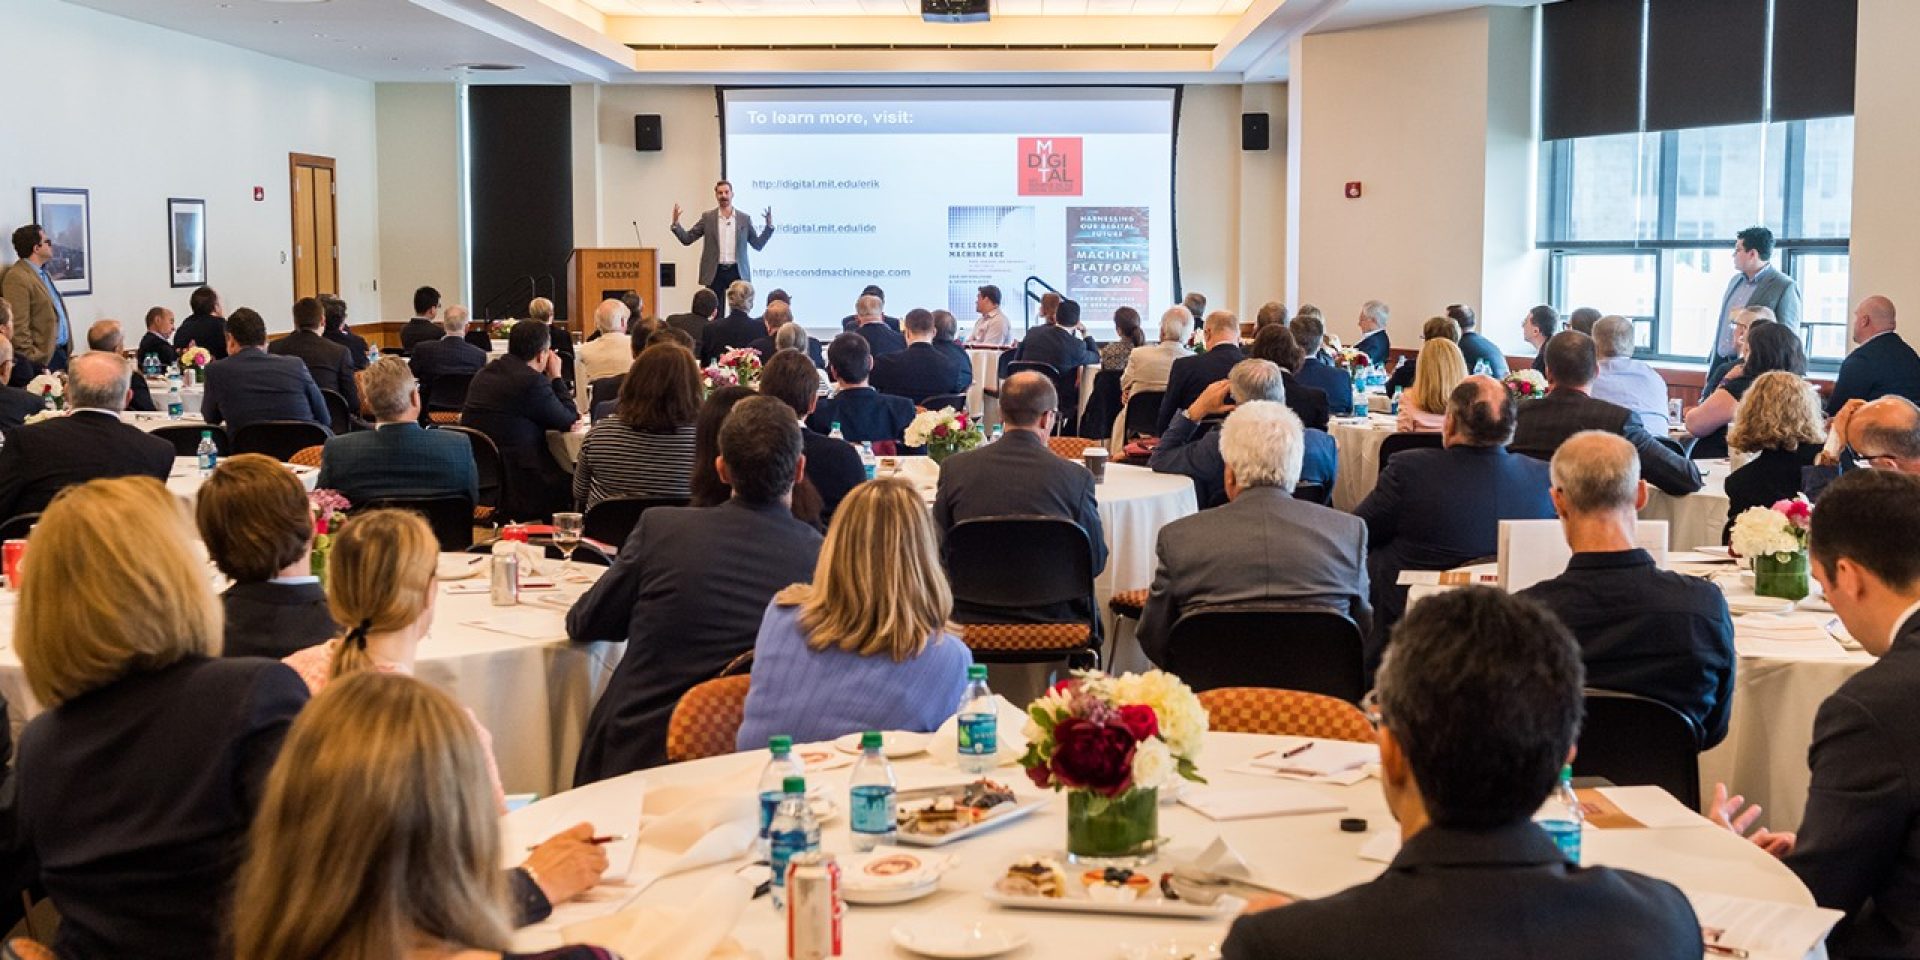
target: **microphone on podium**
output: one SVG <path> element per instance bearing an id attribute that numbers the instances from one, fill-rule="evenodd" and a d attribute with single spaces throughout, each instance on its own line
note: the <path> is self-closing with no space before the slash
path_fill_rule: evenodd
<path id="1" fill-rule="evenodd" d="M 636 236 L 636 245 L 640 247 L 644 247 L 644 243 L 641 237 L 641 232 L 636 219 L 631 222 Z"/>

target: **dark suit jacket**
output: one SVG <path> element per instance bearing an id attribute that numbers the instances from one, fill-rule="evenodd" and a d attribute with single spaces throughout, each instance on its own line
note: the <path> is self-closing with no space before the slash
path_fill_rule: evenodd
<path id="1" fill-rule="evenodd" d="M 1203 510 L 1227 503 L 1224 485 L 1225 463 L 1219 448 L 1220 432 L 1216 424 L 1195 424 L 1181 411 L 1175 418 L 1152 452 L 1148 465 L 1156 473 L 1187 475 L 1195 484 L 1198 501 Z M 1321 485 L 1331 490 L 1337 477 L 1337 449 L 1332 437 L 1323 431 L 1310 429 L 1304 432 L 1305 447 L 1300 483 Z"/>
<path id="2" fill-rule="evenodd" d="M 1818 905 L 1847 913 L 1827 942 L 1834 957 L 1911 957 L 1920 941 L 1920 748 L 1912 734 L 1920 725 L 1920 618 L 1910 617 L 1900 626 L 1886 656 L 1850 678 L 1822 703 L 1816 715 L 1809 757 L 1811 785 L 1795 851 L 1784 861 L 1808 887 Z"/>
<path id="3" fill-rule="evenodd" d="M 1325 395 L 1329 414 L 1333 416 L 1345 416 L 1353 413 L 1353 378 L 1344 370 L 1314 356 L 1307 359 L 1295 377 L 1302 384 L 1322 391 Z"/>
<path id="4" fill-rule="evenodd" d="M 777 350 L 773 337 L 763 335 L 747 346 L 759 352 L 763 361 L 772 357 Z M 823 349 L 819 339 L 809 337 L 806 352 L 811 362 L 818 368 L 824 369 Z"/>
<path id="5" fill-rule="evenodd" d="M 1639 454 L 1643 479 L 1662 491 L 1677 497 L 1699 491 L 1703 482 L 1696 465 L 1676 450 L 1660 442 L 1647 432 L 1639 417 L 1624 407 L 1590 397 L 1581 391 L 1557 387 L 1538 399 L 1520 403 L 1512 451 L 1548 461 L 1561 443 L 1576 433 L 1587 430 L 1600 430 L 1621 435 L 1634 445 Z"/>
<path id="6" fill-rule="evenodd" d="M 1098 511 L 1095 481 L 1088 470 L 1051 452 L 1042 438 L 1030 430 L 1010 430 L 999 440 L 953 456 L 942 462 L 933 516 L 943 533 L 962 520 L 1009 515 L 1050 516 L 1074 521 L 1086 531 L 1092 553 L 1092 568 L 1097 575 L 1107 563 L 1108 549 Z M 1069 605 L 1057 610 L 1030 610 L 1026 622 L 1065 622 L 1093 614 Z M 957 603 L 953 614 L 956 622 L 980 622 L 985 613 Z M 1004 622 L 1009 614 L 996 610 L 990 619 Z"/>
<path id="7" fill-rule="evenodd" d="M 137 352 L 137 367 L 144 368 L 146 359 L 149 355 L 156 356 L 161 366 L 166 369 L 175 366 L 178 361 L 178 352 L 168 340 L 149 330 L 142 337 Z"/>
<path id="8" fill-rule="evenodd" d="M 180 322 L 176 328 L 173 339 L 173 346 L 177 349 L 184 349 L 190 344 L 205 348 L 215 360 L 223 359 L 227 356 L 224 319 L 206 314 L 192 314 Z"/>
<path id="9" fill-rule="evenodd" d="M 175 459 L 173 445 L 103 412 L 77 411 L 72 414 L 21 427 L 9 434 L 0 449 L 0 519 L 43 511 L 55 495 L 67 487 L 95 479 L 133 475 L 149 476 L 165 483 Z"/>
<path id="10" fill-rule="evenodd" d="M 972 381 L 972 362 L 965 347 L 951 340 L 943 341 L 936 339 L 933 343 L 934 348 L 949 358 L 964 371 L 966 382 L 962 389 L 970 386 Z"/>
<path id="11" fill-rule="evenodd" d="M 1381 328 L 1369 333 L 1354 344 L 1354 348 L 1366 354 L 1374 365 L 1383 365 L 1390 355 L 1390 337 L 1385 329 Z"/>
<path id="12" fill-rule="evenodd" d="M 902 351 L 907 347 L 904 337 L 895 327 L 882 323 L 868 323 L 856 326 L 853 331 L 868 340 L 872 356 L 877 360 L 886 355 Z"/>
<path id="13" fill-rule="evenodd" d="M 369 364 L 369 346 L 366 340 L 348 330 L 342 329 L 322 333 L 322 336 L 327 340 L 347 347 L 354 371 L 365 369 Z"/>
<path id="14" fill-rule="evenodd" d="M 445 335 L 444 329 L 436 322 L 423 317 L 414 317 L 409 319 L 403 327 L 401 333 L 402 351 L 409 353 L 420 343 L 439 339 Z"/>
<path id="15" fill-rule="evenodd" d="M 1144 653 L 1158 665 L 1166 662 L 1171 629 L 1182 614 L 1205 606 L 1240 602 L 1282 601 L 1320 604 L 1350 615 L 1365 633 L 1371 621 L 1365 565 L 1367 533 L 1363 522 L 1348 514 L 1296 499 L 1278 487 L 1254 487 L 1220 507 L 1175 521 L 1159 530 L 1156 572 L 1136 633 Z"/>
<path id="16" fill-rule="evenodd" d="M 745 312 L 736 310 L 706 328 L 699 343 L 699 359 L 703 365 L 711 364 L 728 350 L 746 347 L 767 333 L 764 323 Z"/>
<path id="17" fill-rule="evenodd" d="M 1476 331 L 1468 331 L 1463 333 L 1458 345 L 1465 361 L 1465 367 L 1470 375 L 1475 372 L 1476 363 L 1484 361 L 1488 367 L 1490 375 L 1496 378 L 1503 378 L 1508 375 L 1509 369 L 1504 353 L 1493 341 Z"/>
<path id="18" fill-rule="evenodd" d="M 1174 361 L 1168 375 L 1168 383 L 1155 424 L 1156 435 L 1165 433 L 1175 413 L 1186 409 L 1213 383 L 1227 378 L 1232 367 L 1246 357 L 1239 344 L 1226 344 L 1192 356 L 1180 358 Z"/>
<path id="19" fill-rule="evenodd" d="M 26 418 L 44 409 L 44 400 L 25 390 L 9 386 L 0 386 L 0 433 L 10 433 L 23 425 Z"/>
<path id="20" fill-rule="evenodd" d="M 245 836 L 289 725 L 309 697 L 305 684 L 293 670 L 278 662 L 256 658 L 214 659 L 192 656 L 168 667 L 137 672 L 75 698 L 36 717 L 21 734 L 18 763 L 23 840 L 41 865 L 41 879 L 62 916 L 54 950 L 69 960 L 120 957 L 196 960 L 227 955 L 220 949 L 228 888 L 243 855 Z"/>
<path id="21" fill-rule="evenodd" d="M 854 332 L 859 325 L 859 317 L 856 313 L 842 318 L 842 332 Z M 902 332 L 902 324 L 900 318 L 882 314 L 882 322 L 896 333 Z"/>
<path id="22" fill-rule="evenodd" d="M 836 396 L 820 400 L 814 412 L 805 422 L 808 427 L 822 434 L 831 434 L 833 425 L 838 422 L 844 439 L 853 443 L 888 440 L 901 442 L 905 429 L 915 416 L 912 402 L 900 397 L 880 393 L 870 387 L 843 388 Z"/>
<path id="23" fill-rule="evenodd" d="M 1062 375 L 1069 375 L 1080 367 L 1100 362 L 1098 352 L 1086 340 L 1050 322 L 1031 329 L 1013 352 L 1013 361 L 1046 363 Z"/>
<path id="24" fill-rule="evenodd" d="M 803 453 L 806 459 L 805 474 L 823 498 L 823 521 L 829 519 L 845 496 L 866 479 L 865 468 L 859 453 L 848 443 L 808 429 L 803 429 Z"/>
<path id="25" fill-rule="evenodd" d="M 11 375 L 6 385 L 16 388 L 25 388 L 33 378 L 46 371 L 44 367 L 16 351 Z"/>
<path id="26" fill-rule="evenodd" d="M 669 315 L 664 321 L 667 325 L 685 332 L 693 341 L 693 349 L 697 356 L 711 319 L 691 313 Z"/>
<path id="27" fill-rule="evenodd" d="M 130 378 L 129 385 L 130 395 L 126 405 L 126 410 L 140 412 L 155 412 L 158 408 L 154 400 L 150 386 L 144 377 L 136 371 Z"/>
<path id="28" fill-rule="evenodd" d="M 627 639 L 627 649 L 589 720 L 574 778 L 575 787 L 665 762 L 665 735 L 668 717 L 681 696 L 695 684 L 715 677 L 733 658 L 753 648 L 763 615 L 775 592 L 791 584 L 810 582 L 822 539 L 818 531 L 794 518 L 784 503 L 751 505 L 736 498 L 712 508 L 654 508 L 644 513 L 607 573 L 574 605 L 567 618 L 568 637 L 577 641 Z M 755 562 L 743 563 L 734 551 L 715 549 L 716 544 L 753 544 Z"/>
<path id="29" fill-rule="evenodd" d="M 263 657 L 277 660 L 340 635 L 329 610 L 325 590 L 318 582 L 287 584 L 263 582 L 235 582 L 221 595 L 225 612 L 224 657 Z"/>
<path id="30" fill-rule="evenodd" d="M 1430 826 L 1408 840 L 1381 877 L 1330 896 L 1243 916 L 1234 922 L 1222 947 L 1225 960 L 1378 960 L 1389 957 L 1419 957 L 1423 960 L 1604 960 L 1628 956 L 1641 960 L 1697 960 L 1703 951 L 1699 923 L 1685 895 L 1668 883 L 1628 871 L 1569 865 L 1542 831 L 1525 821 L 1483 832 Z"/>
<path id="31" fill-rule="evenodd" d="M 1827 402 L 1827 414 L 1834 415 L 1850 399 L 1872 400 L 1890 394 L 1897 394 L 1920 404 L 1920 355 L 1896 332 L 1889 332 L 1874 337 L 1851 352 L 1842 363 L 1832 393 Z"/>
<path id="32" fill-rule="evenodd" d="M 1290 373 L 1283 371 L 1282 376 L 1285 389 L 1285 403 L 1300 419 L 1305 428 L 1326 431 L 1330 422 L 1330 398 L 1324 391 L 1306 384 Z"/>
<path id="33" fill-rule="evenodd" d="M 490 354 L 493 348 L 493 342 L 484 324 L 468 328 L 461 339 L 465 342 L 481 350 L 483 354 Z"/>
<path id="34" fill-rule="evenodd" d="M 465 436 L 453 431 L 427 430 L 414 423 L 392 423 L 335 437 L 326 442 L 317 487 L 337 490 L 355 505 L 383 498 L 418 498 L 459 495 L 478 500 L 477 474 L 471 444 Z"/>
<path id="35" fill-rule="evenodd" d="M 508 518 L 531 519 L 545 516 L 571 502 L 570 478 L 554 461 L 547 445 L 546 430 L 568 430 L 579 417 L 565 379 L 550 379 L 513 355 L 504 355 L 488 363 L 472 380 L 462 414 L 462 423 L 488 435 L 499 449 L 505 470 L 506 487 L 501 508 Z"/>
<path id="36" fill-rule="evenodd" d="M 971 379 L 971 365 L 958 365 L 930 343 L 914 343 L 903 350 L 876 359 L 869 383 L 879 392 L 907 398 L 917 404 L 932 396 L 965 392 Z"/>
<path id="37" fill-rule="evenodd" d="M 305 363 L 314 382 L 321 388 L 334 390 L 346 400 L 349 411 L 359 411 L 360 401 L 351 353 L 347 347 L 329 340 L 316 332 L 297 330 L 269 344 L 268 352 L 276 356 L 296 357 Z"/>
<path id="38" fill-rule="evenodd" d="M 1703 579 L 1657 569 L 1650 553 L 1637 549 L 1620 552 L 1574 554 L 1565 573 L 1521 591 L 1519 595 L 1539 602 L 1563 622 L 1581 646 L 1587 687 L 1640 695 L 1665 703 L 1691 718 L 1701 737 L 1700 750 L 1716 746 L 1726 735 L 1735 671 L 1734 631 L 1723 592 Z"/>
<path id="39" fill-rule="evenodd" d="M 409 365 L 420 388 L 423 418 L 431 403 L 431 391 L 436 380 L 443 375 L 476 374 L 489 363 L 488 353 L 459 338 L 444 336 L 440 339 L 422 342 L 413 349 L 408 359 Z"/>
<path id="40" fill-rule="evenodd" d="M 1817 446 L 1803 443 L 1795 451 L 1767 450 L 1729 474 L 1724 486 L 1729 505 L 1727 512 L 1728 521 L 1723 531 L 1723 543 L 1728 541 L 1734 520 L 1742 511 L 1756 506 L 1767 507 L 1782 499 L 1789 499 L 1807 490 L 1804 480 L 1805 468 L 1812 466 L 1821 448 Z"/>
<path id="41" fill-rule="evenodd" d="M 202 413 L 207 423 L 226 426 L 230 437 L 249 424 L 269 420 L 303 420 L 327 426 L 331 423 L 330 414 L 318 387 L 305 364 L 296 358 L 274 356 L 259 348 L 246 348 L 207 367 Z"/>

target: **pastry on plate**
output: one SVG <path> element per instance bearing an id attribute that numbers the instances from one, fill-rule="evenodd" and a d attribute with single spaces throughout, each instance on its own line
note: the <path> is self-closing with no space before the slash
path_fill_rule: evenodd
<path id="1" fill-rule="evenodd" d="M 1066 875 L 1058 863 L 1051 858 L 1039 857 L 1023 857 L 1008 868 L 1006 875 L 997 882 L 996 889 L 1005 894 L 1020 896 L 1035 896 L 1058 899 L 1065 895 Z"/>

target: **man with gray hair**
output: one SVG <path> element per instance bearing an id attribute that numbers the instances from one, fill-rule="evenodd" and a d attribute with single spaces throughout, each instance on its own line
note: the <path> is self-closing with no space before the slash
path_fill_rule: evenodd
<path id="1" fill-rule="evenodd" d="M 577 350 L 575 395 L 582 413 L 589 412 L 593 394 L 591 386 L 597 380 L 615 377 L 626 373 L 632 364 L 634 356 L 630 337 L 626 329 L 631 314 L 625 304 L 618 299 L 605 299 L 595 309 L 595 324 L 598 336 L 590 342 L 581 345 Z"/>
<path id="2" fill-rule="evenodd" d="M 856 301 L 855 325 L 850 330 L 868 340 L 872 356 L 876 359 L 906 349 L 906 342 L 898 323 L 890 323 L 884 313 L 884 301 L 877 294 L 865 294 Z"/>
<path id="3" fill-rule="evenodd" d="M 62 489 L 96 479 L 134 475 L 149 476 L 164 484 L 175 462 L 173 445 L 121 420 L 128 398 L 132 365 L 120 355 L 97 351 L 78 355 L 69 363 L 66 396 L 69 413 L 14 430 L 0 447 L 0 520 L 42 511 Z"/>
<path id="4" fill-rule="evenodd" d="M 1203 293 L 1196 291 L 1189 291 L 1183 298 L 1182 304 L 1196 321 L 1207 316 L 1207 298 Z"/>
<path id="5" fill-rule="evenodd" d="M 1384 301 L 1369 300 L 1362 306 L 1358 319 L 1358 327 L 1362 334 L 1354 344 L 1354 348 L 1367 355 L 1372 365 L 1381 366 L 1385 364 L 1390 352 L 1390 342 L 1387 327 L 1389 319 L 1389 307 Z"/>
<path id="6" fill-rule="evenodd" d="M 763 365 L 779 349 L 790 347 L 803 350 L 818 369 L 825 366 L 820 342 L 810 336 L 794 319 L 790 303 L 770 300 L 761 319 L 766 333 L 752 342 L 749 347 L 759 352 Z M 794 331 L 786 334 L 788 342 L 782 344 L 780 335 L 791 326 Z"/>
<path id="7" fill-rule="evenodd" d="M 1177 412 L 1187 408 L 1211 385 L 1226 379 L 1233 366 L 1246 358 L 1241 343 L 1240 325 L 1236 315 L 1222 309 L 1207 315 L 1204 324 L 1205 352 L 1174 361 L 1169 370 L 1166 390 L 1156 419 L 1154 433 L 1163 436 Z"/>
<path id="8" fill-rule="evenodd" d="M 1844 405 L 1831 422 L 1827 444 L 1819 456 L 1819 462 L 1827 467 L 1842 464 L 1908 473 L 1920 474 L 1920 408 L 1912 401 L 1897 395 L 1889 395 L 1870 402 L 1855 399 Z"/>
<path id="9" fill-rule="evenodd" d="M 729 285 L 726 292 L 726 314 L 707 327 L 701 342 L 700 359 L 703 365 L 712 363 L 729 350 L 747 347 L 765 332 L 764 324 L 749 313 L 755 303 L 755 288 L 746 280 L 736 280 Z"/>
<path id="10" fill-rule="evenodd" d="M 1635 545 L 1637 515 L 1649 496 L 1634 446 L 1623 438 L 1603 431 L 1586 431 L 1569 438 L 1556 452 L 1551 463 L 1552 499 L 1573 554 L 1564 573 L 1518 593 L 1557 615 L 1580 644 L 1589 687 L 1639 695 L 1665 703 L 1687 717 L 1702 751 L 1717 745 L 1726 735 L 1735 670 L 1734 631 L 1723 592 L 1705 580 L 1658 569 L 1651 554 Z"/>
<path id="11" fill-rule="evenodd" d="M 1156 664 L 1179 672 L 1182 651 L 1168 649 L 1172 627 L 1184 612 L 1201 607 L 1244 602 L 1282 602 L 1321 605 L 1351 617 L 1365 633 L 1371 624 L 1365 556 L 1367 529 L 1356 517 L 1293 497 L 1305 454 L 1305 432 L 1296 414 L 1275 400 L 1253 400 L 1237 405 L 1219 431 L 1218 449 L 1225 465 L 1226 505 L 1169 523 L 1158 533 L 1156 573 L 1136 632 L 1143 652 Z M 1268 362 L 1269 371 L 1243 364 L 1249 375 L 1278 380 L 1278 368 Z"/>
<path id="12" fill-rule="evenodd" d="M 933 314 L 925 309 L 917 308 L 907 312 L 902 320 L 906 349 L 891 354 L 876 355 L 870 379 L 871 385 L 880 392 L 906 398 L 919 405 L 936 396 L 964 393 L 971 382 L 972 370 L 970 363 L 960 363 L 934 346 L 935 322 Z"/>
<path id="13" fill-rule="evenodd" d="M 326 441 L 318 486 L 339 491 L 355 504 L 380 499 L 461 496 L 478 503 L 477 469 L 469 440 L 457 431 L 426 430 L 419 424 L 422 394 L 406 360 L 390 355 L 370 365 L 362 375 L 364 400 L 376 420 L 375 428 L 338 435 Z"/>
<path id="14" fill-rule="evenodd" d="M 23 389 L 7 385 L 16 358 L 9 338 L 0 337 L 0 434 L 9 434 L 23 425 L 25 418 L 42 411 L 44 403 L 43 399 Z"/>
<path id="15" fill-rule="evenodd" d="M 1665 435 L 1670 425 L 1667 409 L 1667 388 L 1664 379 L 1646 363 L 1634 358 L 1636 332 L 1632 322 L 1617 314 L 1600 318 L 1590 326 L 1598 363 L 1598 372 L 1590 387 L 1590 395 L 1625 408 L 1637 415 L 1647 430 L 1656 436 Z"/>
<path id="16" fill-rule="evenodd" d="M 435 387 L 443 377 L 472 377 L 489 363 L 489 353 L 465 338 L 469 315 L 465 308 L 456 306 L 445 309 L 438 321 L 443 334 L 440 338 L 417 343 L 408 357 L 413 378 L 417 380 L 422 401 L 422 410 L 417 413 L 422 418 L 430 410 L 457 411 L 464 401 L 464 391 L 455 392 L 455 383 L 448 383 L 449 394 L 437 406 L 434 400 Z"/>
<path id="17" fill-rule="evenodd" d="M 1214 421 L 1233 410 L 1236 405 L 1256 401 L 1285 402 L 1285 380 L 1278 365 L 1263 359 L 1247 359 L 1233 366 L 1228 379 L 1212 385 L 1185 410 L 1178 413 L 1152 453 L 1149 465 L 1156 473 L 1187 475 L 1194 483 L 1200 506 L 1204 509 L 1226 504 L 1225 461 L 1220 450 L 1221 432 Z M 1337 468 L 1337 450 L 1331 437 L 1324 431 L 1308 428 L 1303 433 L 1303 467 L 1297 483 L 1317 486 L 1323 493 L 1332 491 Z"/>
<path id="18" fill-rule="evenodd" d="M 1127 365 L 1121 376 L 1122 395 L 1130 401 L 1134 393 L 1159 393 L 1165 390 L 1172 365 L 1178 360 L 1192 355 L 1186 344 L 1195 319 L 1184 306 L 1175 305 L 1163 312 L 1160 319 L 1158 341 L 1151 345 L 1135 349 L 1129 353 Z"/>
<path id="19" fill-rule="evenodd" d="M 116 356 L 124 356 L 124 335 L 119 321 L 111 319 L 101 319 L 90 325 L 86 335 L 88 350 L 109 353 Z M 152 412 L 157 410 L 147 381 L 137 373 L 130 377 L 130 396 L 126 408 L 131 411 Z"/>

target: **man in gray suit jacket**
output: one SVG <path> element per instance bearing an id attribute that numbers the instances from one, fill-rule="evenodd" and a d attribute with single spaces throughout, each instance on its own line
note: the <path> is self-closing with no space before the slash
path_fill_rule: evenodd
<path id="1" fill-rule="evenodd" d="M 1774 245 L 1774 236 L 1767 227 L 1757 226 L 1740 231 L 1737 235 L 1732 257 L 1738 272 L 1728 285 L 1718 317 L 1714 342 L 1709 358 L 1709 368 L 1737 358 L 1730 315 L 1738 308 L 1768 307 L 1772 310 L 1777 321 L 1798 333 L 1801 313 L 1801 296 L 1795 281 L 1769 264 Z"/>
<path id="2" fill-rule="evenodd" d="M 1303 602 L 1323 605 L 1351 616 L 1365 633 L 1370 627 L 1365 524 L 1355 516 L 1291 497 L 1303 464 L 1305 432 L 1297 416 L 1281 402 L 1252 401 L 1238 405 L 1222 426 L 1219 446 L 1226 463 L 1227 504 L 1171 523 L 1159 532 L 1155 575 L 1136 634 L 1146 655 L 1157 664 L 1165 664 L 1171 628 L 1183 613 L 1206 606 L 1249 601 Z"/>
<path id="3" fill-rule="evenodd" d="M 672 233 L 685 246 L 704 238 L 699 274 L 700 283 L 722 297 L 733 280 L 751 280 L 749 250 L 762 250 L 774 231 L 770 207 L 764 211 L 764 228 L 756 233 L 749 217 L 738 213 L 732 204 L 733 188 L 727 180 L 715 183 L 716 208 L 703 212 L 691 230 L 683 228 L 680 223 L 682 208 L 677 203 L 673 209 Z"/>

